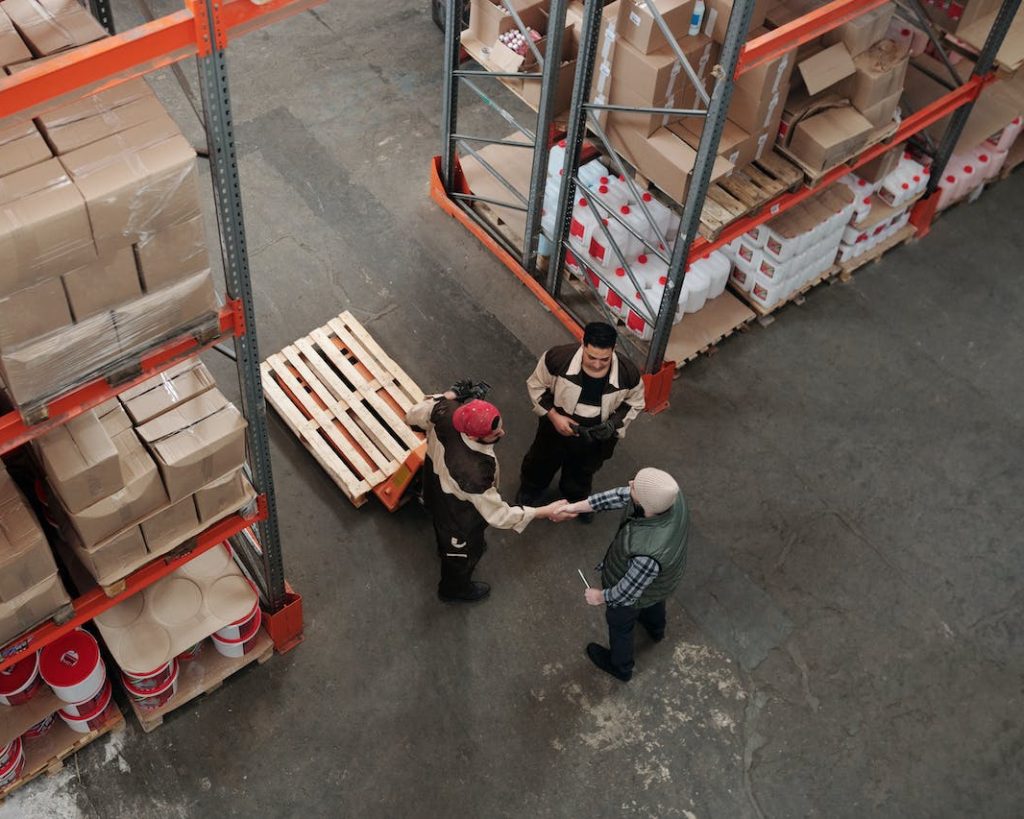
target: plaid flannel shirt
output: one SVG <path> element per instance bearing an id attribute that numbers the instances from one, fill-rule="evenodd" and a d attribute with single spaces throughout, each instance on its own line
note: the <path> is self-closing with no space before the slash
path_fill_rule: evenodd
<path id="1" fill-rule="evenodd" d="M 628 568 L 625 574 L 615 586 L 603 590 L 606 605 L 610 607 L 625 607 L 634 605 L 646 589 L 660 573 L 660 565 L 654 559 L 644 556 L 636 556 L 630 559 Z M 591 495 L 587 500 L 594 511 L 608 511 L 624 508 L 630 500 L 630 487 L 624 486 Z M 603 570 L 603 562 L 596 567 L 599 572 Z"/>

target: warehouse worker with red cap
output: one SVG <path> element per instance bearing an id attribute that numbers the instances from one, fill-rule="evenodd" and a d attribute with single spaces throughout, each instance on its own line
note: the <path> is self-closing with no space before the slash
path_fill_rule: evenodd
<path id="1" fill-rule="evenodd" d="M 587 656 L 597 667 L 625 683 L 631 678 L 634 665 L 634 627 L 638 620 L 656 643 L 665 637 L 666 619 L 665 602 L 679 584 L 686 566 L 689 531 L 689 510 L 677 483 L 666 471 L 645 467 L 625 486 L 594 494 L 561 510 L 559 516 L 624 509 L 616 534 L 599 568 L 602 587 L 585 589 L 585 601 L 592 606 L 605 606 L 610 649 L 591 642 L 586 648 Z"/>
<path id="2" fill-rule="evenodd" d="M 498 490 L 498 466 L 493 445 L 505 435 L 500 414 L 494 405 L 477 397 L 486 393 L 486 385 L 463 381 L 442 395 L 430 396 L 407 411 L 406 422 L 427 432 L 427 458 L 423 469 L 424 503 L 432 515 L 441 567 L 438 595 L 443 602 L 474 602 L 486 598 L 491 590 L 487 583 L 472 580 L 473 570 L 486 549 L 485 532 L 488 526 L 522 532 L 534 518 L 562 519 L 556 512 L 567 504 L 563 500 L 542 507 L 510 506 L 502 499 Z"/>

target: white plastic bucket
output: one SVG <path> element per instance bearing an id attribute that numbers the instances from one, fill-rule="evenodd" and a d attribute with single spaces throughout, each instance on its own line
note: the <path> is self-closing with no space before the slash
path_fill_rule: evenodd
<path id="1" fill-rule="evenodd" d="M 237 658 L 244 656 L 253 646 L 261 624 L 262 614 L 258 608 L 257 615 L 250 623 L 246 632 L 236 639 L 225 639 L 215 634 L 211 636 L 215 648 L 222 656 Z"/>
<path id="2" fill-rule="evenodd" d="M 40 674 L 45 682 L 51 687 L 59 699 L 66 703 L 82 703 L 95 697 L 101 690 L 106 679 L 106 672 L 96 639 L 82 629 L 74 629 L 42 649 L 40 653 Z"/>
<path id="3" fill-rule="evenodd" d="M 59 713 L 62 720 L 73 730 L 79 733 L 86 734 L 103 726 L 110 717 L 112 710 L 112 686 L 108 680 L 104 686 L 102 694 L 92 711 L 80 715 L 72 714 L 63 709 Z"/>
<path id="4" fill-rule="evenodd" d="M 126 675 L 122 675 L 122 681 L 127 692 L 138 706 L 146 710 L 154 710 L 166 704 L 177 693 L 177 684 L 179 673 L 179 666 L 175 660 L 170 665 L 170 673 L 159 687 L 146 689 L 135 686 Z"/>
<path id="5" fill-rule="evenodd" d="M 42 681 L 39 675 L 39 653 L 37 652 L 0 672 L 0 704 L 11 706 L 20 705 L 30 700 L 37 692 L 42 685 Z"/>
<path id="6" fill-rule="evenodd" d="M 173 660 L 149 672 L 139 673 L 122 669 L 122 680 L 127 684 L 131 684 L 133 688 L 142 691 L 150 691 L 163 687 L 176 671 L 176 664 Z"/>

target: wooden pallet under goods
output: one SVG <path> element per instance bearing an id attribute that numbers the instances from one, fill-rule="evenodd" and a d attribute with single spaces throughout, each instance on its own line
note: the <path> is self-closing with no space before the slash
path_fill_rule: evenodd
<path id="1" fill-rule="evenodd" d="M 733 222 L 753 213 L 787 190 L 794 190 L 803 183 L 804 174 L 796 165 L 773 150 L 769 150 L 760 158 L 710 185 L 701 214 L 700 235 L 711 241 L 715 240 L 722 230 Z"/>
<path id="2" fill-rule="evenodd" d="M 879 261 L 885 253 L 911 240 L 916 234 L 916 229 L 913 225 L 908 224 L 884 241 L 877 245 L 869 251 L 857 257 L 838 263 L 840 281 L 848 281 L 854 271 L 870 263 Z"/>
<path id="3" fill-rule="evenodd" d="M 815 287 L 829 280 L 839 272 L 839 265 L 833 265 L 821 274 L 803 285 L 785 298 L 780 300 L 768 309 L 752 298 L 749 293 L 733 286 L 730 280 L 730 288 L 746 302 L 757 315 L 760 323 L 767 324 L 774 320 L 768 318 L 773 314 L 789 303 L 802 304 L 804 295 Z M 768 319 L 762 323 L 761 319 Z"/>
<path id="4" fill-rule="evenodd" d="M 365 503 L 370 493 L 395 477 L 407 478 L 403 470 L 416 470 L 425 451 L 424 435 L 413 431 L 404 421 L 404 414 L 424 397 L 421 389 L 384 351 L 351 314 L 346 311 L 269 358 L 261 365 L 262 382 L 268 402 L 336 484 L 357 507 Z"/>

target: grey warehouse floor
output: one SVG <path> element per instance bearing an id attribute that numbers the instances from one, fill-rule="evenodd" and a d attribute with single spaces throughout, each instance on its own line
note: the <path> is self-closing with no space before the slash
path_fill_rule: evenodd
<path id="1" fill-rule="evenodd" d="M 689 495 L 695 521 L 688 575 L 670 605 L 670 639 L 657 647 L 639 637 L 637 674 L 626 686 L 597 672 L 582 654 L 586 641 L 605 640 L 602 615 L 584 605 L 577 570 L 598 562 L 614 524 L 608 516 L 592 525 L 535 523 L 524 536 L 495 532 L 477 575 L 493 583 L 493 598 L 478 607 L 444 607 L 434 597 L 437 571 L 428 518 L 412 505 L 390 515 L 375 501 L 355 510 L 274 416 L 271 427 L 287 574 L 306 602 L 306 641 L 294 652 L 245 671 L 147 736 L 130 717 L 127 731 L 82 750 L 59 775 L 40 778 L 0 806 L 0 817 L 448 816 L 829 817 L 1016 817 L 1024 813 L 1022 520 L 1024 516 L 1024 340 L 1021 336 L 1024 172 L 940 220 L 928 239 L 894 252 L 846 285 L 820 288 L 768 328 L 755 327 L 682 371 L 669 412 L 638 420 L 599 483 L 617 485 L 648 463 L 672 471 Z M 438 151 L 440 38 L 422 2 L 333 3 L 244 38 L 231 51 L 230 68 L 262 352 L 267 355 L 348 308 L 428 391 L 467 375 L 491 381 L 510 433 L 500 447 L 503 489 L 510 494 L 534 425 L 522 383 L 541 351 L 568 336 L 513 277 L 427 198 L 428 161 Z M 168 76 L 153 82 L 194 134 L 194 119 Z M 228 385 L 231 365 L 216 357 L 209 362 Z M 115 4 L 123 26 L 132 10 Z"/>

